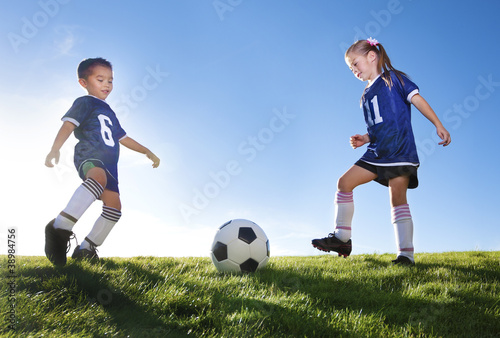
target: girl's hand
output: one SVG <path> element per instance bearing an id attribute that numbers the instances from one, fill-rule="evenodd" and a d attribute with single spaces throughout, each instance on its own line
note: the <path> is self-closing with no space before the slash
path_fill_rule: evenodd
<path id="1" fill-rule="evenodd" d="M 436 130 L 438 135 L 443 141 L 438 144 L 441 145 L 446 146 L 449 145 L 451 142 L 451 137 L 449 132 L 442 126 L 438 126 Z"/>
<path id="2" fill-rule="evenodd" d="M 158 167 L 160 163 L 160 159 L 153 153 L 150 151 L 149 150 L 146 154 L 146 155 L 153 163 L 153 168 L 157 168 Z"/>
<path id="3" fill-rule="evenodd" d="M 355 149 L 364 145 L 365 144 L 370 142 L 370 140 L 368 134 L 362 135 L 357 134 L 355 135 L 350 137 L 350 143 L 353 149 Z"/>

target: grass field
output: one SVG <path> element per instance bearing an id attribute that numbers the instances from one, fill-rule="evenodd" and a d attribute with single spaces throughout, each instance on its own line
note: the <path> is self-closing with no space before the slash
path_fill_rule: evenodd
<path id="1" fill-rule="evenodd" d="M 122 258 L 106 258 L 97 263 L 70 261 L 65 267 L 55 268 L 43 257 L 16 257 L 13 276 L 8 268 L 8 256 L 0 256 L 2 282 L 1 293 L 2 324 L 0 335 L 8 337 L 216 337 L 500 337 L 500 252 L 451 252 L 431 254 L 416 254 L 416 267 L 393 267 L 390 262 L 394 255 L 358 255 L 343 259 L 329 255 L 310 257 L 272 257 L 265 269 L 253 274 L 218 274 L 209 258 L 162 258 L 152 257 Z"/>

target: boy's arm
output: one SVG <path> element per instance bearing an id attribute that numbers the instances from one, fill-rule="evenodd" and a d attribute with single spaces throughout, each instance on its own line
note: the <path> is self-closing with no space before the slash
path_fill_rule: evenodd
<path id="1" fill-rule="evenodd" d="M 158 167 L 160 163 L 160 159 L 153 153 L 147 148 L 137 142 L 137 141 L 127 136 L 126 137 L 120 140 L 120 145 L 121 144 L 126 147 L 137 152 L 144 154 L 153 162 L 153 168 L 157 168 Z"/>
<path id="2" fill-rule="evenodd" d="M 49 153 L 46 157 L 45 164 L 48 167 L 55 167 L 51 160 L 55 160 L 55 164 L 58 164 L 60 156 L 60 149 L 65 142 L 74 130 L 76 127 L 74 124 L 66 120 L 61 127 L 55 139 L 52 147 Z"/>
<path id="3" fill-rule="evenodd" d="M 430 121 L 434 124 L 438 135 L 443 141 L 438 144 L 440 145 L 446 146 L 450 144 L 451 140 L 450 134 L 444 127 L 434 111 L 424 98 L 420 95 L 416 93 L 411 99 L 412 104 Z"/>

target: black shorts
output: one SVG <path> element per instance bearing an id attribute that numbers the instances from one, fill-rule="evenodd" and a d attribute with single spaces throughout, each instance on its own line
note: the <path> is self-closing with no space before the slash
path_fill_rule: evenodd
<path id="1" fill-rule="evenodd" d="M 410 179 L 408 188 L 411 189 L 418 187 L 417 166 L 408 165 L 398 166 L 378 166 L 359 160 L 354 164 L 369 171 L 377 175 L 375 181 L 385 186 L 388 186 L 389 180 L 396 177 L 403 176 L 408 176 Z"/>

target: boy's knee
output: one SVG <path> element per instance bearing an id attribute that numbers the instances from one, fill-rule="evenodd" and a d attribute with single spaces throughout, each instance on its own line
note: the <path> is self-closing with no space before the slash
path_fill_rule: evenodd
<path id="1" fill-rule="evenodd" d="M 121 207 L 122 209 L 120 198 L 118 193 L 107 189 L 106 188 L 101 196 L 101 198 L 105 206 L 113 208 L 119 211 L 121 211 Z"/>
<path id="2" fill-rule="evenodd" d="M 105 170 L 99 167 L 94 167 L 87 172 L 86 177 L 87 178 L 91 178 L 95 180 L 104 188 L 106 187 L 107 182 L 107 178 Z"/>

